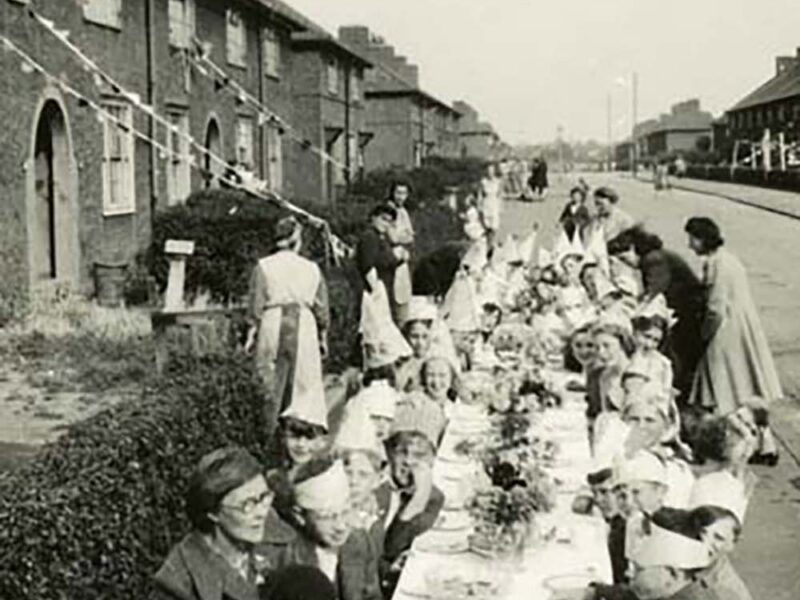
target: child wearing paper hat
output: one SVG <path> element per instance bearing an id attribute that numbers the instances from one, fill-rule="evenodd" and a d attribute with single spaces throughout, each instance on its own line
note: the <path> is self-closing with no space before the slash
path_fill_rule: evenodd
<path id="1" fill-rule="evenodd" d="M 397 405 L 400 400 L 400 395 L 392 385 L 386 379 L 379 379 L 370 383 L 348 401 L 348 409 L 352 406 L 354 411 L 357 406 L 363 406 L 363 410 L 369 415 L 377 437 L 380 441 L 384 441 L 390 434 L 397 410 Z"/>
<path id="2" fill-rule="evenodd" d="M 380 584 L 378 578 L 378 555 L 366 531 L 352 528 L 349 484 L 344 464 L 340 461 L 322 458 L 305 465 L 299 474 L 294 489 L 294 508 L 299 534 L 288 550 L 287 563 L 319 567 L 339 590 L 339 596 L 342 600 L 380 597 Z"/>
<path id="3" fill-rule="evenodd" d="M 376 431 L 365 404 L 350 404 L 346 409 L 334 443 L 335 454 L 343 463 L 348 480 L 352 508 L 353 526 L 369 531 L 378 519 L 379 512 L 375 492 L 381 483 L 382 467 L 386 457 L 383 445 L 377 438 Z M 376 533 L 375 540 L 380 539 Z"/>
<path id="4" fill-rule="evenodd" d="M 694 580 L 694 575 L 711 564 L 712 559 L 709 549 L 705 544 L 684 535 L 653 525 L 650 534 L 644 537 L 629 558 L 631 566 L 631 588 L 639 600 L 654 600 L 668 598 L 682 598 L 687 600 L 706 598 L 702 593 L 702 586 Z M 698 594 L 692 591 L 694 585 L 699 589 Z"/>

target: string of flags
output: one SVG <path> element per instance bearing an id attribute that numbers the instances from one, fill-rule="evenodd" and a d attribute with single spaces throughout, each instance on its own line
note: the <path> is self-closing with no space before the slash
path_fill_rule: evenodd
<path id="1" fill-rule="evenodd" d="M 101 69 L 97 64 L 69 39 L 69 31 L 56 29 L 54 22 L 40 15 L 34 9 L 28 8 L 29 15 L 50 32 L 81 61 L 85 69 L 92 74 L 96 86 L 101 87 L 106 85 L 167 130 L 188 142 L 189 146 L 211 161 L 222 167 L 223 172 L 234 172 L 235 178 L 224 176 L 217 178 L 233 188 L 241 190 L 267 201 L 271 201 L 301 217 L 313 225 L 323 230 L 335 260 L 348 257 L 353 254 L 353 249 L 332 232 L 327 221 L 290 202 L 274 191 L 262 188 L 257 189 L 234 179 L 252 179 L 201 144 L 166 118 L 158 114 L 153 107 L 143 102 L 139 94 L 128 91 L 113 78 Z M 186 159 L 192 168 L 206 174 L 206 169 L 202 168 L 193 154 L 184 157 L 141 131 L 133 129 L 71 86 L 66 81 L 47 72 L 42 66 L 5 36 L 0 36 L 4 48 L 15 52 L 22 60 L 22 71 L 28 73 L 39 72 L 55 84 L 66 93 L 76 98 L 82 105 L 90 108 L 96 112 L 101 120 L 109 120 L 122 130 L 151 145 L 164 157 L 177 157 Z"/>
<path id="2" fill-rule="evenodd" d="M 313 153 L 323 160 L 329 162 L 344 171 L 349 173 L 350 167 L 315 145 L 276 113 L 268 108 L 257 98 L 238 83 L 222 68 L 211 60 L 210 56 L 212 45 L 208 43 L 194 39 L 195 52 L 189 55 L 189 59 L 200 74 L 214 81 L 216 89 L 225 90 L 234 96 L 239 103 L 248 104 L 257 111 L 259 125 L 269 124 L 278 128 L 282 134 L 287 136 L 306 150 Z"/>

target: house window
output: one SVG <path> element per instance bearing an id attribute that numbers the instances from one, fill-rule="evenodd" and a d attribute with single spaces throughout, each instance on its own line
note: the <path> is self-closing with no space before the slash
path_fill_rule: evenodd
<path id="1" fill-rule="evenodd" d="M 350 78 L 350 96 L 352 102 L 360 102 L 362 98 L 361 89 L 361 79 L 358 71 L 354 69 L 351 71 Z"/>
<path id="2" fill-rule="evenodd" d="M 338 65 L 335 59 L 329 59 L 327 66 L 327 88 L 329 93 L 336 95 L 338 94 L 339 84 L 339 74 Z"/>
<path id="3" fill-rule="evenodd" d="M 270 28 L 263 29 L 263 50 L 264 72 L 267 76 L 279 78 L 280 58 L 280 46 L 279 39 L 275 31 Z"/>
<path id="4" fill-rule="evenodd" d="M 191 191 L 191 180 L 190 149 L 188 140 L 189 132 L 189 119 L 186 113 L 169 113 L 169 119 L 173 129 L 168 130 L 167 144 L 169 152 L 166 172 L 167 176 L 167 183 L 168 205 L 182 203 L 189 195 Z"/>
<path id="5" fill-rule="evenodd" d="M 103 108 L 113 118 L 105 118 L 104 123 L 103 139 L 104 147 L 102 167 L 103 191 L 103 215 L 127 214 L 135 212 L 134 151 L 134 138 L 132 130 L 132 110 L 129 105 L 118 103 L 106 103 Z"/>
<path id="6" fill-rule="evenodd" d="M 169 0 L 168 8 L 169 26 L 169 44 L 177 48 L 190 48 L 195 34 L 195 8 L 194 4 L 195 0 Z"/>
<path id="7" fill-rule="evenodd" d="M 254 134 L 253 119 L 249 117 L 239 117 L 237 121 L 236 136 L 236 159 L 239 165 L 247 169 L 252 170 L 254 166 Z"/>
<path id="8" fill-rule="evenodd" d="M 237 11 L 229 9 L 226 15 L 226 39 L 227 59 L 228 63 L 242 68 L 246 68 L 247 45 L 247 40 L 245 24 L 241 14 Z"/>
<path id="9" fill-rule="evenodd" d="M 282 139 L 282 131 L 278 128 L 274 126 L 268 126 L 267 131 L 268 174 L 269 185 L 270 189 L 275 192 L 281 192 L 283 181 L 283 162 Z"/>
<path id="10" fill-rule="evenodd" d="M 82 0 L 83 8 L 84 18 L 93 23 L 117 29 L 121 29 L 121 20 L 122 0 Z"/>

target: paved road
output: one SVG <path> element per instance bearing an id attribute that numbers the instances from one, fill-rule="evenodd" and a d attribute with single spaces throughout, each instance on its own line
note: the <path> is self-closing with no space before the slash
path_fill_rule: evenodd
<path id="1" fill-rule="evenodd" d="M 683 225 L 690 216 L 707 215 L 720 223 L 728 247 L 742 259 L 748 270 L 753 291 L 787 392 L 797 398 L 800 391 L 800 275 L 796 272 L 800 261 L 800 222 L 705 194 L 679 190 L 656 193 L 650 185 L 620 175 L 586 174 L 586 179 L 592 186 L 611 185 L 620 193 L 622 206 L 663 238 L 666 246 L 681 252 L 695 265 L 700 264 L 687 248 Z M 750 588 L 755 599 L 796 600 L 800 597 L 800 468 L 789 451 L 800 457 L 800 411 L 796 399 L 788 399 L 773 412 L 785 443 L 780 464 L 775 468 L 759 468 L 760 484 L 751 503 L 746 527 L 735 558 L 738 569 Z M 537 220 L 543 229 L 542 239 L 545 244 L 549 243 L 555 228 L 554 224 L 566 200 L 569 187 L 576 181 L 575 177 L 553 175 L 550 197 L 543 203 L 528 204 L 505 202 L 503 233 L 526 233 Z"/>

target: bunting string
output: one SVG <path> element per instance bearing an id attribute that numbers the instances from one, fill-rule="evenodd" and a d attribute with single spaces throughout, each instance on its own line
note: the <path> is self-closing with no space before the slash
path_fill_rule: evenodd
<path id="1" fill-rule="evenodd" d="M 153 107 L 144 103 L 139 95 L 128 91 L 75 44 L 69 38 L 69 32 L 57 29 L 54 22 L 42 16 L 32 8 L 28 8 L 28 14 L 62 43 L 83 65 L 94 76 L 96 84 L 104 83 L 134 106 L 172 133 L 187 142 L 191 148 L 210 161 L 223 168 L 223 172 L 232 172 L 240 179 L 245 179 L 245 174 L 222 158 L 216 155 L 186 132 L 182 131 L 167 118 L 158 114 Z M 228 177 L 224 178 L 217 176 L 220 180 L 231 186 L 268 201 L 274 202 L 327 232 L 329 242 L 337 258 L 347 257 L 353 253 L 353 249 L 330 231 L 327 221 L 290 202 L 273 190 L 268 189 L 257 190 Z M 44 68 L 6 37 L 1 35 L 5 48 L 13 47 L 28 68 L 33 68 L 52 80 L 58 82 L 62 89 L 69 89 L 70 96 L 80 97 L 82 102 L 102 114 L 110 116 L 114 121 L 118 121 L 100 106 L 90 100 L 64 81 L 47 73 Z M 138 131 L 133 135 L 171 156 L 177 154 L 159 142 Z M 188 158 L 192 168 L 206 173 L 198 164 L 195 156 L 191 154 Z M 127 131 L 128 126 L 122 122 L 116 124 Z"/>
<path id="2" fill-rule="evenodd" d="M 80 105 L 90 109 L 96 113 L 101 122 L 107 121 L 113 123 L 117 128 L 150 145 L 165 157 L 186 160 L 190 167 L 204 175 L 208 175 L 209 171 L 199 165 L 193 155 L 182 155 L 145 133 L 128 124 L 107 110 L 103 106 L 82 93 L 63 78 L 52 74 L 45 67 L 6 36 L 0 34 L 0 43 L 4 49 L 12 52 L 21 59 L 23 71 L 30 74 L 39 73 L 56 86 L 65 94 L 76 99 Z M 275 204 L 295 214 L 315 226 L 321 229 L 336 260 L 352 256 L 353 250 L 330 230 L 328 222 L 291 203 L 268 189 L 265 193 L 241 182 L 224 171 L 222 175 L 216 175 L 217 179 L 230 187 L 247 193 L 253 196 Z M 209 152 L 203 152 L 221 164 L 228 166 L 226 162 Z M 169 130 L 181 134 L 171 123 L 167 123 Z M 125 93 L 121 87 L 117 87 L 124 97 Z M 190 141 L 195 144 L 194 139 L 189 136 Z"/>

